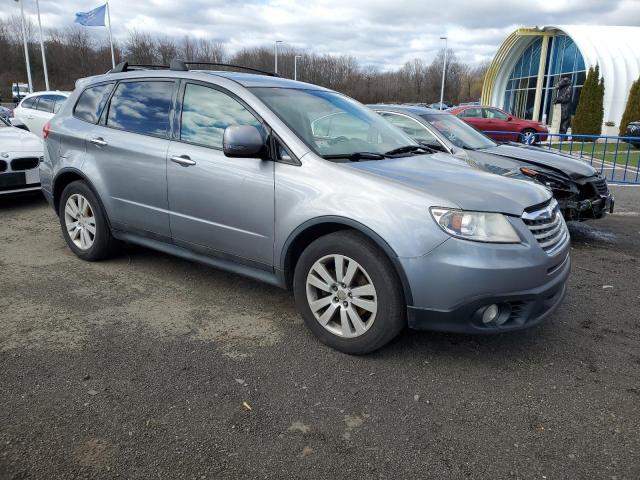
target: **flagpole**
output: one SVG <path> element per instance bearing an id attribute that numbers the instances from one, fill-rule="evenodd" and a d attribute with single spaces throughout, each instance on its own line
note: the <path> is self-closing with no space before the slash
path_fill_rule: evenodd
<path id="1" fill-rule="evenodd" d="M 115 59 L 113 43 L 112 36 L 111 26 L 110 13 L 110 9 L 108 0 L 106 2 L 106 3 L 108 22 L 108 29 L 110 45 L 111 49 L 112 67 L 115 68 Z"/>
<path id="2" fill-rule="evenodd" d="M 39 0 L 36 0 L 37 13 L 38 19 L 40 39 L 40 42 L 42 58 L 44 74 L 45 83 L 45 87 L 48 92 L 49 88 L 49 83 L 47 67 L 43 38 L 40 13 L 39 4 Z"/>
<path id="3" fill-rule="evenodd" d="M 29 93 L 33 93 L 33 87 L 29 57 L 28 47 L 27 42 L 25 22 L 24 13 L 23 2 L 20 0 L 14 0 L 19 3 L 21 8 L 21 24 L 22 32 L 24 47 L 26 67 L 28 79 Z M 20 98 L 20 89 L 18 83 L 18 98 Z"/>

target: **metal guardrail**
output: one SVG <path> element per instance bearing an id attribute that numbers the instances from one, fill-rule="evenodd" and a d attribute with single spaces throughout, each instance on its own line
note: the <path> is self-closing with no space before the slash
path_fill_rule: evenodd
<path id="1" fill-rule="evenodd" d="M 618 136 L 539 133 L 529 133 L 525 135 L 520 132 L 484 131 L 484 133 L 493 136 L 499 135 L 503 138 L 509 136 L 513 139 L 525 144 L 532 145 L 558 152 L 571 155 L 588 162 L 606 178 L 610 183 L 629 184 L 640 184 L 640 137 L 632 136 Z"/>

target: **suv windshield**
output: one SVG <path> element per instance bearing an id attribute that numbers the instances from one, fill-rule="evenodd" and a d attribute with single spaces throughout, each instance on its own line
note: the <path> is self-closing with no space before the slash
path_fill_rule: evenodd
<path id="1" fill-rule="evenodd" d="M 253 93 L 280 117 L 283 122 L 293 131 L 317 154 L 326 157 L 352 157 L 362 153 L 382 155 L 402 147 L 418 146 L 416 141 L 372 111 L 355 101 L 338 93 L 328 91 L 278 88 L 250 88 Z"/>
<path id="2" fill-rule="evenodd" d="M 495 142 L 486 136 L 455 116 L 450 114 L 425 114 L 421 116 L 442 134 L 452 143 L 458 147 L 473 150 L 490 148 L 498 145 Z"/>

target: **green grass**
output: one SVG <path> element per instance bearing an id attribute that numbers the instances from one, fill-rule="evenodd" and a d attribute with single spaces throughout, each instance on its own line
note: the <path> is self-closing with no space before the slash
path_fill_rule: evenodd
<path id="1" fill-rule="evenodd" d="M 640 149 L 634 147 L 624 142 L 607 142 L 605 150 L 605 144 L 599 142 L 595 143 L 574 141 L 572 146 L 570 141 L 567 142 L 552 143 L 550 148 L 560 150 L 563 152 L 570 153 L 578 158 L 581 154 L 582 149 L 582 159 L 589 161 L 592 156 L 599 167 L 601 160 L 613 164 L 615 160 L 616 167 L 624 168 L 627 161 L 627 152 L 629 152 L 628 159 L 628 163 L 629 167 L 637 167 L 640 159 Z M 542 142 L 541 146 L 548 148 L 550 144 Z M 618 151 L 616 156 L 616 147 L 617 145 Z"/>

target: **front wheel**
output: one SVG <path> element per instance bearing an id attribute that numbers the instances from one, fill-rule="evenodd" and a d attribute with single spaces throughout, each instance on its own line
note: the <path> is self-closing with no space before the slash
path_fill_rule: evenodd
<path id="1" fill-rule="evenodd" d="M 364 354 L 376 350 L 394 338 L 402 329 L 406 323 L 405 307 L 400 282 L 390 261 L 376 245 L 360 233 L 351 231 L 331 233 L 316 240 L 304 250 L 296 266 L 294 277 L 294 293 L 297 307 L 309 329 L 324 343 L 343 352 L 353 354 Z"/>

